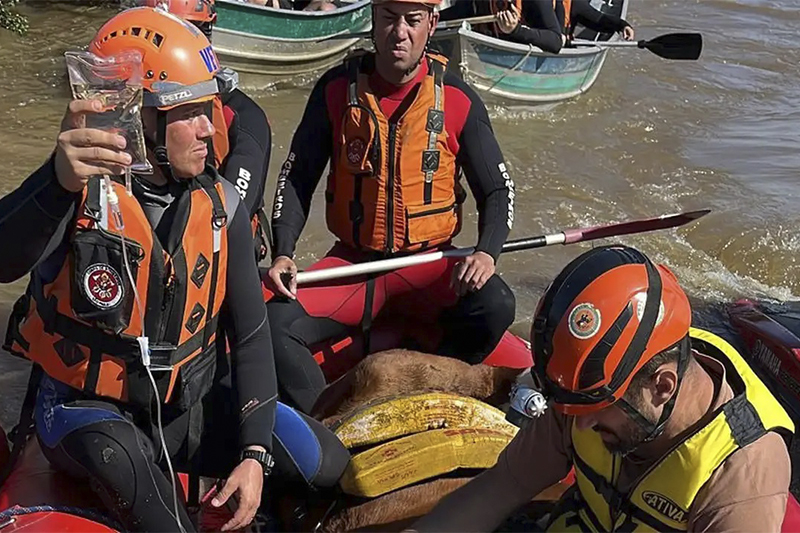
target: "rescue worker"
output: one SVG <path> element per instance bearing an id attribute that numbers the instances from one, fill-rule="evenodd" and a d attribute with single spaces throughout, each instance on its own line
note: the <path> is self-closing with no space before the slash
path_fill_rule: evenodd
<path id="1" fill-rule="evenodd" d="M 326 382 L 309 349 L 310 344 L 344 335 L 353 328 L 369 329 L 372 319 L 386 312 L 443 325 L 437 337 L 431 336 L 425 350 L 478 363 L 492 351 L 514 318 L 514 297 L 507 285 L 495 273 L 495 263 L 513 223 L 513 184 L 483 104 L 473 90 L 446 70 L 446 59 L 425 52 L 439 18 L 434 8 L 440 1 L 378 0 L 372 7 L 374 53 L 357 56 L 324 74 L 313 90 L 279 177 L 273 210 L 274 260 L 264 282 L 279 296 L 268 303 L 279 384 L 287 400 L 307 413 Z M 295 246 L 308 216 L 313 193 L 328 162 L 332 170 L 325 188 L 327 225 L 339 242 L 312 269 L 449 248 L 463 221 L 461 205 L 465 197 L 459 174 L 462 169 L 478 206 L 478 241 L 474 253 L 467 258 L 402 269 L 396 272 L 296 290 Z"/>
<path id="2" fill-rule="evenodd" d="M 207 140 L 215 133 L 205 105 L 219 95 L 215 74 L 220 66 L 208 40 L 197 28 L 172 15 L 145 6 L 121 12 L 104 24 L 90 44 L 89 51 L 105 58 L 136 50 L 142 57 L 145 94 L 142 118 L 153 175 L 133 174 L 131 195 L 127 195 L 122 171 L 131 161 L 124 136 L 86 127 L 87 116 L 103 110 L 98 100 L 73 100 L 68 106 L 53 156 L 14 191 L 0 199 L 0 243 L 13 252 L 0 265 L 0 282 L 12 282 L 31 272 L 27 293 L 14 305 L 4 349 L 33 362 L 31 406 L 26 401 L 20 427 L 27 428 L 31 417 L 43 453 L 56 468 L 85 480 L 128 531 L 193 530 L 185 504 L 175 499 L 171 480 L 162 469 L 227 478 L 211 504 L 218 507 L 235 495 L 239 507 L 222 530 L 240 529 L 252 520 L 262 499 L 262 487 L 271 470 L 321 486 L 334 486 L 347 461 L 347 451 L 327 444 L 325 457 L 315 441 L 336 438 L 318 423 L 278 404 L 269 328 L 256 263 L 238 259 L 252 250 L 248 213 L 236 190 L 207 164 Z M 226 357 L 217 335 L 217 319 L 223 306 L 232 318 L 225 332 L 230 340 L 235 405 L 212 397 L 218 359 Z M 301 448 L 314 441 L 310 455 Z"/>
<path id="3" fill-rule="evenodd" d="M 561 25 L 568 40 L 572 39 L 575 28 L 577 24 L 599 33 L 620 33 L 625 40 L 630 41 L 635 40 L 635 31 L 628 21 L 611 13 L 606 13 L 593 7 L 590 0 L 563 0 L 564 9 L 557 13 Z"/>
<path id="4" fill-rule="evenodd" d="M 592 249 L 572 261 L 557 277 L 539 301 L 532 328 L 535 379 L 553 403 L 540 417 L 531 419 L 500 455 L 496 465 L 442 500 L 435 509 L 412 526 L 415 531 L 492 531 L 513 511 L 562 478 L 573 468 L 578 483 L 566 492 L 549 517 L 547 531 L 780 531 L 786 507 L 791 470 L 785 439 L 795 428 L 781 405 L 730 344 L 707 331 L 691 328 L 691 305 L 673 273 L 664 266 L 653 264 L 643 253 L 628 247 L 616 245 Z"/>
<path id="5" fill-rule="evenodd" d="M 498 18 L 495 24 L 476 24 L 476 30 L 507 41 L 534 46 L 551 53 L 559 53 L 565 41 L 557 13 L 564 10 L 562 0 L 538 0 L 534 1 L 512 0 L 457 0 L 453 5 L 441 12 L 441 20 L 446 21 L 493 14 Z"/>
<path id="6" fill-rule="evenodd" d="M 220 93 L 213 101 L 212 121 L 216 130 L 211 141 L 214 150 L 208 155 L 221 176 L 233 184 L 245 205 L 251 219 L 256 257 L 259 262 L 267 256 L 269 238 L 266 233 L 269 229 L 267 218 L 264 213 L 264 194 L 271 152 L 271 127 L 266 114 L 258 104 L 238 88 L 238 73 L 224 66 L 217 71 L 217 79 L 220 86 Z M 213 26 L 216 22 L 215 0 L 144 0 L 143 5 L 150 7 L 161 7 L 198 27 L 211 42 Z"/>

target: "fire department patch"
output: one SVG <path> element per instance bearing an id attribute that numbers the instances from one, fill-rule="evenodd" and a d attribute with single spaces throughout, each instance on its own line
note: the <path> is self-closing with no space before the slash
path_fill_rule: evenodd
<path id="1" fill-rule="evenodd" d="M 568 325 L 570 333 L 577 338 L 584 340 L 592 337 L 599 331 L 601 323 L 601 315 L 599 310 L 590 303 L 583 303 L 574 307 L 569 316 L 568 321 Z"/>
<path id="2" fill-rule="evenodd" d="M 348 161 L 352 164 L 357 164 L 363 160 L 366 150 L 366 143 L 361 138 L 355 138 L 348 142 L 346 149 L 347 157 Z"/>
<path id="3" fill-rule="evenodd" d="M 84 271 L 83 278 L 83 287 L 85 295 L 92 304 L 101 309 L 109 309 L 118 305 L 122 299 L 124 294 L 124 290 L 121 277 L 114 268 L 107 264 L 97 263 L 90 266 Z"/>

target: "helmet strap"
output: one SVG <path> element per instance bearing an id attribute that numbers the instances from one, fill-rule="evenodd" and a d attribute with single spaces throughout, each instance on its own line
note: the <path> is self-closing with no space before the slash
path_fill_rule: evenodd
<path id="1" fill-rule="evenodd" d="M 156 108 L 156 134 L 154 143 L 148 139 L 146 142 L 151 149 L 155 157 L 157 165 L 164 176 L 168 180 L 173 180 L 173 175 L 167 152 L 166 145 L 167 112 Z"/>
<path id="2" fill-rule="evenodd" d="M 687 335 L 680 343 L 680 354 L 677 363 L 677 374 L 678 378 L 675 391 L 668 401 L 665 403 L 658 421 L 654 423 L 650 421 L 630 404 L 622 398 L 617 403 L 623 411 L 641 427 L 649 433 L 640 444 L 645 444 L 652 441 L 662 434 L 668 421 L 671 416 L 679 392 L 683 377 L 688 366 L 691 349 L 690 339 Z"/>
<path id="3" fill-rule="evenodd" d="M 207 155 L 206 164 L 216 168 L 215 161 L 216 163 L 214 150 L 213 135 L 206 140 L 207 148 Z M 204 111 L 209 121 L 213 124 L 213 112 L 214 104 L 213 100 L 206 102 L 204 107 Z"/>

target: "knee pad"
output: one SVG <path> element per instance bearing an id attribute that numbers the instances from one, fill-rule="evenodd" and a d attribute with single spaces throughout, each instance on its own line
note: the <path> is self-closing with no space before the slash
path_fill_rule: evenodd
<path id="1" fill-rule="evenodd" d="M 143 438 L 136 439 L 135 431 L 127 421 L 105 421 L 82 427 L 63 437 L 58 447 L 73 465 L 72 471 L 76 465 L 92 483 L 93 488 L 109 507 L 127 511 L 134 503 L 144 475 L 148 481 L 152 473 L 147 463 L 152 461 L 152 451 L 148 449 Z"/>
<path id="2" fill-rule="evenodd" d="M 321 488 L 333 486 L 337 483 L 349 461 L 350 455 L 339 439 L 319 422 L 279 402 L 277 407 L 273 446 L 277 469 L 282 474 L 292 478 L 302 477 L 306 484 Z"/>
<path id="3" fill-rule="evenodd" d="M 503 280 L 496 275 L 490 278 L 480 292 L 487 291 L 490 296 L 486 304 L 489 309 L 487 316 L 490 328 L 494 331 L 499 331 L 501 335 L 509 327 L 513 324 L 515 318 L 516 306 L 516 300 L 513 292 Z"/>

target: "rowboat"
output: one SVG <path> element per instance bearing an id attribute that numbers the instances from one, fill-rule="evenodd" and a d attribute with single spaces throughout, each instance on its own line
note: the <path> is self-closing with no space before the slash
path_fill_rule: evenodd
<path id="1" fill-rule="evenodd" d="M 564 48 L 557 54 L 547 53 L 536 47 L 505 41 L 474 31 L 469 24 L 465 23 L 458 28 L 437 32 L 432 39 L 433 46 L 450 59 L 449 68 L 475 89 L 485 95 L 490 95 L 502 101 L 530 104 L 546 104 L 570 99 L 582 94 L 590 89 L 598 77 L 607 55 L 607 49 L 595 46 L 588 46 Z M 575 39 L 598 41 L 620 40 L 616 34 L 600 34 L 587 28 L 578 27 L 575 32 Z M 627 14 L 628 0 L 602 0 L 601 10 L 624 18 Z"/>
<path id="2" fill-rule="evenodd" d="M 23 531 L 34 533 L 49 531 L 90 531 L 100 533 L 115 533 L 120 527 L 101 510 L 102 506 L 87 486 L 52 470 L 39 449 L 36 439 L 31 439 L 5 484 L 0 487 L 0 533 Z M 789 411 L 796 424 L 800 419 L 800 302 L 780 306 L 742 299 L 729 305 L 728 310 L 731 327 L 725 335 L 746 357 L 751 366 Z M 527 369 L 533 363 L 527 342 L 508 332 L 496 350 L 486 362 L 493 365 Z M 329 380 L 341 373 L 345 361 L 363 356 L 357 331 L 352 337 L 331 345 L 319 362 Z M 552 505 L 575 480 L 569 476 L 561 482 L 546 490 L 526 510 L 526 520 L 540 516 L 552 509 Z M 394 329 L 387 324 L 373 335 L 383 338 L 372 343 L 374 350 L 383 349 L 385 345 L 397 342 L 397 338 L 415 334 L 414 325 L 394 322 Z M 782 532 L 800 531 L 800 505 L 794 497 L 789 497 Z M 231 516 L 228 509 L 225 516 L 211 518 L 221 524 Z M 5 451 L 0 446 L 0 471 Z M 186 492 L 186 476 L 180 476 Z M 0 429 L 0 443 L 4 442 L 4 434 Z M 201 526 L 201 531 L 218 530 L 205 528 Z"/>
<path id="3" fill-rule="evenodd" d="M 213 32 L 212 42 L 222 64 L 241 72 L 263 75 L 289 77 L 327 68 L 342 60 L 349 50 L 360 39 L 321 40 L 334 35 L 367 30 L 371 27 L 371 15 L 370 0 L 358 0 L 334 11 L 316 11 L 312 12 L 275 9 L 233 0 L 217 0 L 216 5 L 218 16 Z"/>

